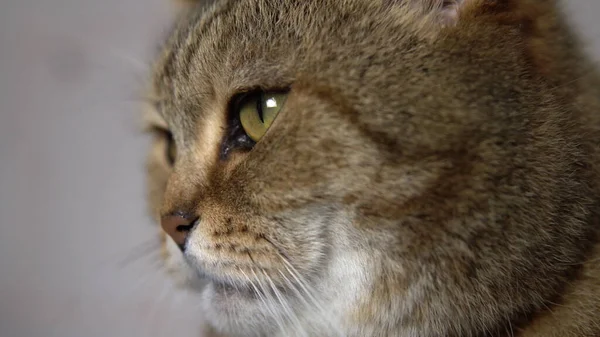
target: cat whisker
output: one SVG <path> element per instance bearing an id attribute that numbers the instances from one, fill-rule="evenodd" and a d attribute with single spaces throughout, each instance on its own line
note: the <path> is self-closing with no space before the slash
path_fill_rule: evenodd
<path id="1" fill-rule="evenodd" d="M 264 290 L 253 269 L 252 270 L 254 275 L 254 279 L 261 289 L 259 289 L 255 283 L 243 270 L 244 269 L 239 268 L 240 271 L 245 277 L 265 307 L 269 312 L 270 315 L 275 319 L 276 323 L 282 332 L 286 330 L 284 326 L 279 318 L 279 316 L 274 308 L 268 298 L 268 294 Z"/>
<path id="2" fill-rule="evenodd" d="M 168 300 L 169 303 L 171 303 L 172 293 L 172 289 L 170 285 L 164 285 L 160 290 L 158 296 L 154 297 L 146 316 L 150 324 L 148 324 L 151 329 L 157 328 L 156 326 L 152 326 L 152 322 L 157 322 L 156 316 L 159 311 L 159 308 L 163 308 L 165 306 L 165 302 Z"/>
<path id="3" fill-rule="evenodd" d="M 306 299 L 306 294 L 299 290 L 297 285 L 288 278 L 285 273 L 280 270 L 278 270 L 278 271 L 280 275 L 285 281 L 289 289 L 291 289 L 294 293 L 297 299 L 301 301 L 305 308 L 311 308 L 312 306 L 310 302 Z"/>
<path id="4" fill-rule="evenodd" d="M 289 279 L 285 274 L 285 273 L 280 270 L 278 270 L 278 271 L 280 275 L 286 282 L 286 283 L 296 295 L 296 297 L 302 301 L 307 307 L 311 305 L 310 304 L 306 299 L 304 294 L 297 288 L 296 284 Z"/>
<path id="5" fill-rule="evenodd" d="M 84 49 L 92 51 L 101 51 L 95 54 L 111 58 L 114 60 L 123 61 L 128 66 L 133 67 L 135 72 L 138 76 L 146 78 L 148 73 L 151 69 L 151 64 L 148 62 L 134 56 L 128 50 L 122 49 L 112 46 L 108 46 L 97 43 L 99 41 L 90 41 L 89 36 L 76 35 L 72 36 L 77 40 L 77 43 L 81 45 Z M 111 66 L 115 62 L 110 62 Z"/>
<path id="6" fill-rule="evenodd" d="M 123 269 L 127 268 L 132 267 L 137 264 L 144 264 L 148 263 L 153 266 L 161 265 L 165 261 L 162 261 L 161 254 L 158 248 L 152 247 L 148 247 L 145 251 L 137 253 L 136 256 L 132 256 L 125 259 L 118 263 L 117 266 L 119 269 Z"/>
<path id="7" fill-rule="evenodd" d="M 269 311 L 272 316 L 275 314 L 271 312 L 271 308 L 267 302 L 267 301 L 262 291 L 258 289 L 257 285 L 255 283 L 242 268 L 238 268 L 238 269 L 246 279 L 247 281 L 250 285 L 259 299 L 263 304 Z"/>
<path id="8" fill-rule="evenodd" d="M 279 255 L 283 262 L 284 262 L 284 266 L 289 274 L 295 279 L 297 283 L 303 291 L 307 298 L 312 302 L 312 306 L 316 308 L 320 315 L 323 319 L 325 324 L 326 325 L 334 330 L 337 335 L 341 337 L 345 334 L 332 322 L 324 320 L 324 317 L 328 317 L 328 312 L 325 310 L 320 301 L 317 300 L 313 293 L 314 291 L 290 262 L 283 256 Z"/>
<path id="9" fill-rule="evenodd" d="M 289 274 L 295 279 L 297 283 L 313 303 L 313 305 L 317 305 L 319 310 L 325 312 L 325 310 L 320 306 L 320 302 L 315 298 L 310 288 L 307 283 L 303 278 L 297 271 L 286 259 L 283 259 L 285 266 L 284 266 Z"/>
<path id="10" fill-rule="evenodd" d="M 132 66 L 136 68 L 140 75 L 147 76 L 146 74 L 150 71 L 151 66 L 147 63 L 122 50 L 115 48 L 106 48 L 108 55 L 115 58 L 115 59 L 120 60 L 127 62 L 127 64 Z"/>
<path id="11" fill-rule="evenodd" d="M 136 245 L 121 257 L 119 257 L 120 253 L 108 259 L 112 260 L 117 258 L 116 265 L 121 269 L 128 267 L 135 263 L 147 258 L 153 257 L 158 258 L 158 254 L 160 251 L 160 240 L 154 237 L 140 243 Z M 115 261 L 110 261 L 111 263 Z"/>
<path id="12" fill-rule="evenodd" d="M 242 268 L 238 268 L 238 269 L 246 279 L 249 284 L 264 305 L 270 309 L 262 293 L 258 288 L 252 279 L 246 274 Z"/>
<path id="13" fill-rule="evenodd" d="M 266 279 L 281 306 L 285 312 L 288 318 L 296 328 L 296 332 L 300 333 L 303 336 L 308 336 L 307 332 L 302 325 L 297 315 L 291 307 L 288 302 L 281 294 L 277 287 L 272 280 L 272 279 L 263 269 L 262 273 Z"/>
<path id="14" fill-rule="evenodd" d="M 597 74 L 594 70 L 598 67 L 599 63 L 600 62 L 594 62 L 586 69 L 587 71 L 582 72 L 582 74 L 577 76 L 571 80 L 551 88 L 549 89 L 553 91 L 555 90 L 559 90 L 577 82 L 587 77 L 593 77 Z"/>
<path id="15" fill-rule="evenodd" d="M 287 324 L 285 324 L 285 316 L 281 314 L 281 313 L 277 308 L 271 292 L 267 289 L 265 285 L 260 279 L 256 273 L 255 269 L 251 268 L 253 275 L 259 286 L 263 292 L 270 306 L 273 317 L 278 323 L 281 329 L 282 333 L 287 336 L 290 335 L 287 328 Z"/>
<path id="16" fill-rule="evenodd" d="M 284 267 L 289 275 L 294 279 L 302 291 L 297 292 L 302 292 L 306 295 L 300 297 L 302 301 L 307 302 L 306 299 L 307 298 L 312 302 L 312 306 L 321 314 L 319 317 L 327 317 L 327 312 L 313 294 L 313 290 L 306 281 L 290 262 L 286 254 L 270 240 L 264 236 L 263 239 L 271 245 L 276 250 L 277 254 L 281 260 L 284 264 Z M 340 336 L 344 336 L 343 332 L 341 332 L 332 322 L 326 321 L 324 323 L 328 326 L 335 330 L 336 334 Z M 299 290 L 295 287 L 293 287 L 294 291 Z M 289 280 L 286 276 L 286 280 L 290 281 Z M 288 282 L 291 284 L 293 282 Z"/>
<path id="17" fill-rule="evenodd" d="M 148 96 L 140 95 L 134 93 L 134 94 L 127 95 L 123 97 L 113 104 L 119 104 L 128 105 L 130 104 L 136 107 L 141 105 L 142 107 L 146 105 L 153 107 L 157 104 L 164 102 L 164 99 L 159 99 Z"/>
<path id="18" fill-rule="evenodd" d="M 260 280 L 255 272 L 254 268 L 252 266 L 251 270 L 256 281 L 256 282 L 261 289 L 259 291 L 253 283 L 251 283 L 254 287 L 259 297 L 272 316 L 276 321 L 282 332 L 284 331 L 284 324 L 280 320 L 277 311 L 272 302 L 273 302 L 269 296 L 270 296 L 269 292 L 265 290 L 264 286 Z M 248 250 L 247 254 L 251 261 L 253 265 L 257 265 L 256 264 L 250 252 Z"/>

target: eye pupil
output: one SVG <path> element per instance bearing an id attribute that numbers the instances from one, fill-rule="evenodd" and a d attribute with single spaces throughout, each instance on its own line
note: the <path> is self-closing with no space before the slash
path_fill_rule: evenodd
<path id="1" fill-rule="evenodd" d="M 264 100 L 264 93 L 261 93 L 259 97 L 260 98 L 256 100 L 256 107 L 258 115 L 259 118 L 262 123 L 264 123 L 263 104 L 262 103 Z"/>

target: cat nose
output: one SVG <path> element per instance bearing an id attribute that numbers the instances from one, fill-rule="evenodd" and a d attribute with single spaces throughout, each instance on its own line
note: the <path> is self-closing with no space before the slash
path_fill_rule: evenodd
<path id="1" fill-rule="evenodd" d="M 199 218 L 195 215 L 183 212 L 177 212 L 161 217 L 161 225 L 163 229 L 174 241 L 183 251 L 185 244 L 188 235 L 193 228 Z"/>

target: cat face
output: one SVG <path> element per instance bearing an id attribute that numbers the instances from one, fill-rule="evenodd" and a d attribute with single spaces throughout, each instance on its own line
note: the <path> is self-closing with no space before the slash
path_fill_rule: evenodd
<path id="1" fill-rule="evenodd" d="M 587 152 L 575 123 L 571 123 L 548 80 L 525 48 L 527 41 L 521 25 L 505 19 L 512 14 L 507 6 L 475 1 L 423 6 L 399 1 L 242 1 L 220 1 L 191 8 L 179 21 L 157 60 L 151 88 L 156 108 L 148 117 L 157 134 L 149 162 L 150 204 L 165 231 L 165 255 L 174 272 L 186 283 L 207 282 L 202 290 L 204 314 L 215 327 L 225 333 L 242 336 L 396 336 L 466 334 L 502 329 L 520 314 L 541 305 L 548 294 L 555 293 L 583 247 L 576 242 L 586 234 L 585 220 L 592 193 L 582 178 Z M 460 9 L 468 20 L 454 22 Z"/>

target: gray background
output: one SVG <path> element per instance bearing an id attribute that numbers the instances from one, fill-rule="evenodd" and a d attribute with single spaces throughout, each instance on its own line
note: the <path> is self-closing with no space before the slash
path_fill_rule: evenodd
<path id="1" fill-rule="evenodd" d="M 192 295 L 176 291 L 160 270 L 156 250 L 148 250 L 145 244 L 157 232 L 145 212 L 143 197 L 143 158 L 147 140 L 138 131 L 139 101 L 136 96 L 145 79 L 153 48 L 170 21 L 173 11 L 167 0 L 0 0 L 0 337 L 111 337 L 198 336 L 202 317 L 196 306 Z M 573 20 L 581 29 L 590 51 L 600 61 L 600 0 L 567 0 Z"/>

